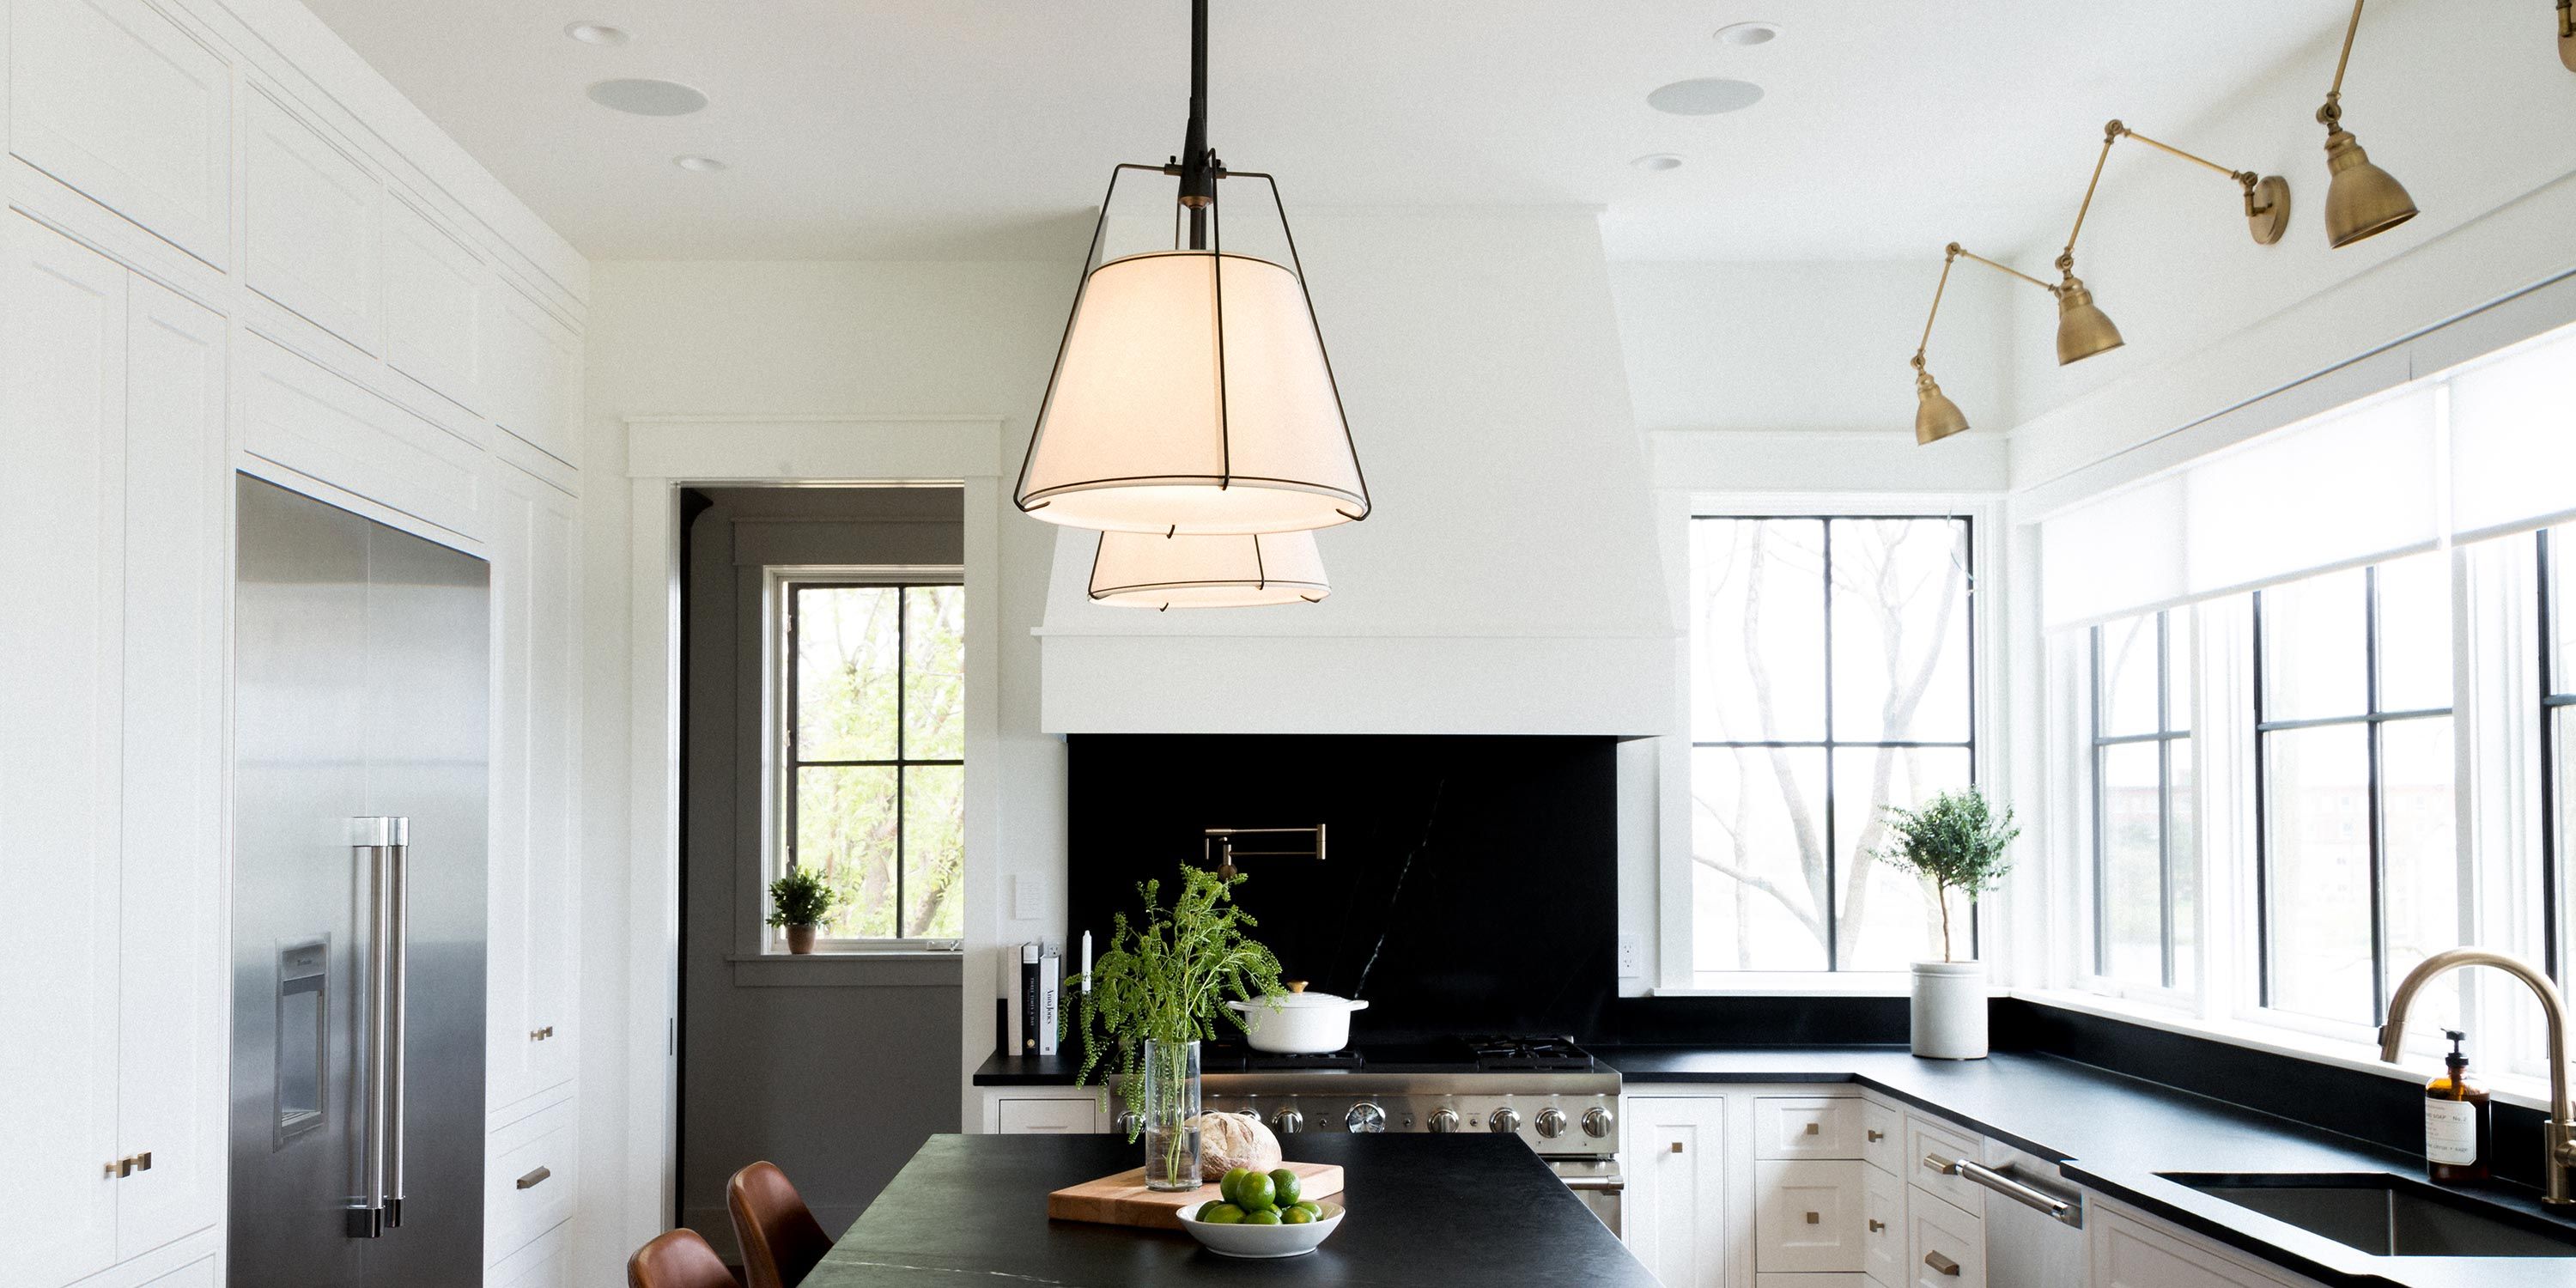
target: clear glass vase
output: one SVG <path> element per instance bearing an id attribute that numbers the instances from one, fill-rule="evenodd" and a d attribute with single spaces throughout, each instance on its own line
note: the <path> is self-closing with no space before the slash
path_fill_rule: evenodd
<path id="1" fill-rule="evenodd" d="M 1140 1109 L 1145 1155 L 1145 1183 L 1150 1190 L 1190 1191 L 1200 1187 L 1200 1133 L 1193 1121 L 1200 1113 L 1201 1097 L 1200 1043 L 1171 1043 L 1148 1040 L 1144 1044 Z"/>

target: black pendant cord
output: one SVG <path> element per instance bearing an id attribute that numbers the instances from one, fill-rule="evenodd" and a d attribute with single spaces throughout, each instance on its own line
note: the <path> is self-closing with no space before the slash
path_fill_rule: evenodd
<path id="1" fill-rule="evenodd" d="M 1179 203 L 1189 211 L 1188 249 L 1208 249 L 1208 215 L 1216 197 L 1216 183 L 1225 176 L 1225 168 L 1208 145 L 1206 133 L 1208 64 L 1208 0 L 1192 0 L 1191 88 L 1184 149 L 1165 169 L 1180 178 Z"/>

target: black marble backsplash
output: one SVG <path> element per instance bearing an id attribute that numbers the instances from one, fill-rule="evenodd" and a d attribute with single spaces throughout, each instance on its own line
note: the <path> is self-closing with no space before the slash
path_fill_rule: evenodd
<path id="1" fill-rule="evenodd" d="M 1243 858 L 1238 900 L 1260 921 L 1256 936 L 1315 991 L 1365 998 L 1371 1007 L 1353 1017 L 1354 1043 L 1401 1043 L 1466 1033 L 1562 1034 L 1588 1038 L 1605 1031 L 1616 981 L 1616 741 L 1601 737 L 1254 735 L 1075 735 L 1068 738 L 1068 958 L 1077 957 L 1085 928 L 1105 951 L 1113 912 L 1138 913 L 1137 883 L 1201 862 L 1204 828 L 1328 825 L 1327 859 Z"/>

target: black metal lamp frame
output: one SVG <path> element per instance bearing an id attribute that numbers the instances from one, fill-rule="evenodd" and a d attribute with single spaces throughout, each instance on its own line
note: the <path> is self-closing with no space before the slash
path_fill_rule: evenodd
<path id="1" fill-rule="evenodd" d="M 1348 425 L 1347 413 L 1273 174 L 1231 171 L 1206 142 L 1208 0 L 1192 0 L 1192 72 L 1190 106 L 1183 153 L 1160 165 L 1127 163 L 1115 164 L 1086 257 L 1086 262 L 1014 491 L 1014 503 L 1024 514 L 1043 509 L 1055 495 L 1117 485 L 1212 484 L 1222 491 L 1241 481 L 1343 497 L 1347 493 L 1312 481 L 1237 473 L 1233 468 L 1226 384 L 1220 186 L 1227 179 L 1259 180 L 1267 189 L 1289 253 L 1288 269 L 1295 276 L 1326 371 L 1360 491 L 1357 511 L 1337 506 L 1335 511 L 1352 522 L 1366 519 L 1374 506 Z M 1119 476 L 1074 481 L 1031 494 L 1029 476 L 1062 371 L 1073 325 L 1080 315 L 1092 276 L 1100 267 L 1106 227 L 1121 177 L 1133 170 L 1178 178 L 1180 191 L 1174 214 L 1174 249 L 1119 257 L 1123 259 L 1163 254 L 1212 254 L 1220 474 Z"/>

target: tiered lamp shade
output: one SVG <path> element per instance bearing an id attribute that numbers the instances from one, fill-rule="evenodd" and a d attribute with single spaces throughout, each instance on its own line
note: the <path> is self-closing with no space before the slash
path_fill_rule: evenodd
<path id="1" fill-rule="evenodd" d="M 1089 273 L 1076 304 L 1015 497 L 1021 509 L 1050 522 L 1110 532 L 1192 535 L 1278 533 L 1316 529 L 1366 517 L 1369 500 L 1304 285 L 1290 269 L 1266 259 L 1179 249 L 1113 258 Z"/>
<path id="2" fill-rule="evenodd" d="M 1242 607 L 1319 601 L 1330 592 L 1313 533 L 1305 531 L 1260 535 L 1156 535 L 1112 531 L 1101 535 L 1089 588 L 1092 600 L 1112 605 L 1147 608 Z"/>

